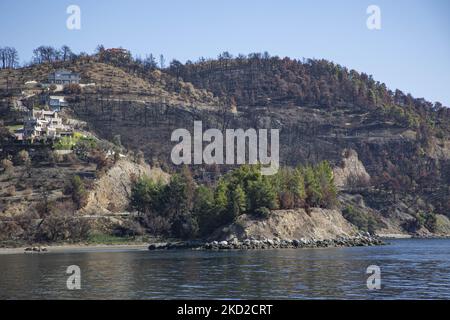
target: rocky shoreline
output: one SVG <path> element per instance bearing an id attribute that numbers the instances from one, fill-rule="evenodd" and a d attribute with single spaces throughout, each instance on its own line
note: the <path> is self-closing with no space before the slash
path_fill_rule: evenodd
<path id="1" fill-rule="evenodd" d="M 205 242 L 201 241 L 186 241 L 170 242 L 154 243 L 149 245 L 148 250 L 190 249 L 197 250 L 246 250 L 269 249 L 287 249 L 310 248 L 344 247 L 369 246 L 382 245 L 387 244 L 380 239 L 381 238 L 367 235 L 361 235 L 354 237 L 342 237 L 334 239 L 325 240 L 309 239 L 281 239 L 277 238 L 269 239 L 258 239 L 252 238 L 240 240 L 236 238 L 230 240 Z"/>

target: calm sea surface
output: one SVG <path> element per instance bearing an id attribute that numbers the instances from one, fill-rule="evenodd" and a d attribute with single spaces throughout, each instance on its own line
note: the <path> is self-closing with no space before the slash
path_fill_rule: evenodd
<path id="1" fill-rule="evenodd" d="M 94 251 L 86 249 L 82 252 L 0 255 L 0 299 L 168 299 L 172 298 L 187 299 L 322 299 L 409 299 L 450 299 L 450 240 L 390 240 L 389 246 L 322 249 L 298 249 L 217 252 L 184 250 L 156 252 L 139 250 L 117 251 Z M 368 291 L 366 268 L 371 265 L 378 265 L 381 270 L 381 290 Z M 81 271 L 81 290 L 68 290 L 66 268 L 71 265 L 78 265 Z"/>

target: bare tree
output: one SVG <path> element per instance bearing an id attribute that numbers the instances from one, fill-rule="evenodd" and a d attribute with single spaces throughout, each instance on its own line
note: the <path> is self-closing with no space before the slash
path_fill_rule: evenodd
<path id="1" fill-rule="evenodd" d="M 14 68 L 18 66 L 19 58 L 19 57 L 18 53 L 16 49 L 12 47 L 3 47 L 1 48 L 0 49 L 0 54 L 1 68 L 4 69 L 10 68 Z"/>
<path id="2" fill-rule="evenodd" d="M 60 56 L 60 52 L 56 49 L 50 46 L 41 46 L 33 50 L 33 61 L 36 63 L 50 63 L 59 60 Z"/>
<path id="3" fill-rule="evenodd" d="M 154 58 L 153 54 L 148 54 L 143 62 L 144 66 L 144 68 L 147 70 L 153 70 L 157 68 L 157 63 L 155 57 Z"/>
<path id="4" fill-rule="evenodd" d="M 63 45 L 60 50 L 61 56 L 62 61 L 67 61 L 71 59 L 74 55 L 71 49 L 67 45 Z"/>

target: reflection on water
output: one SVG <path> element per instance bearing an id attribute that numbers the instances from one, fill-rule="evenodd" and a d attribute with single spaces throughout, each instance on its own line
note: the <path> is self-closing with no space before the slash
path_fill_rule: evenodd
<path id="1" fill-rule="evenodd" d="M 246 299 L 280 299 L 321 298 L 354 299 L 450 298 L 450 240 L 392 240 L 390 246 L 329 249 L 317 249 L 215 252 L 205 252 L 184 250 L 159 252 L 137 251 L 107 252 L 81 252 L 35 255 L 0 255 L 0 299 L 143 299 L 198 298 L 227 299 L 231 298 Z M 382 290 L 368 291 L 366 284 L 366 267 L 374 264 L 380 266 Z M 70 291 L 66 287 L 66 268 L 70 265 L 78 265 L 81 269 L 81 290 Z"/>

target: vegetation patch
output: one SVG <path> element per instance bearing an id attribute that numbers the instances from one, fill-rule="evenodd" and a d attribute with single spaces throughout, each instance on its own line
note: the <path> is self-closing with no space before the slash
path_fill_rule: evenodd
<path id="1" fill-rule="evenodd" d="M 358 209 L 348 204 L 342 211 L 343 217 L 356 226 L 361 230 L 368 232 L 371 234 L 375 234 L 376 229 L 382 226 L 372 215 L 368 213 Z"/>
<path id="2" fill-rule="evenodd" d="M 217 228 L 232 222 L 242 214 L 249 214 L 261 218 L 269 217 L 271 210 L 278 209 L 305 208 L 308 212 L 310 207 L 319 207 L 328 208 L 336 205 L 336 191 L 333 180 L 332 170 L 328 162 L 322 162 L 315 166 L 300 166 L 294 169 L 283 168 L 274 176 L 262 176 L 258 165 L 243 165 L 224 175 L 218 182 L 216 186 L 196 185 L 189 170 L 186 166 L 180 174 L 174 174 L 168 184 L 145 177 L 138 178 L 132 187 L 131 204 L 134 209 L 141 213 L 144 226 L 157 234 L 182 238 L 205 237 Z"/>

